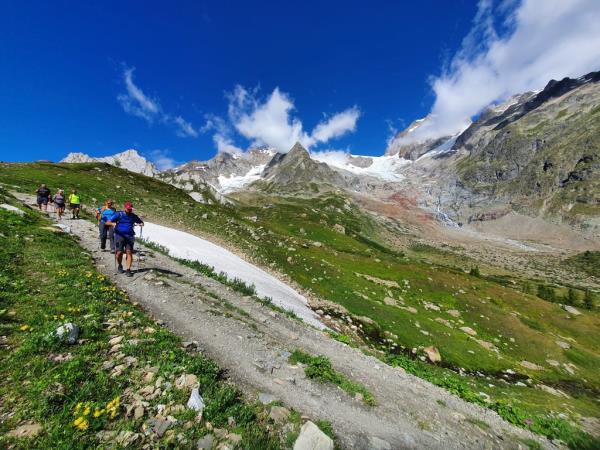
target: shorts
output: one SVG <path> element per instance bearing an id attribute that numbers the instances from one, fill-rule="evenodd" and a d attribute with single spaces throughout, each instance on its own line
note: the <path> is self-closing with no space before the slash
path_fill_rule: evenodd
<path id="1" fill-rule="evenodd" d="M 80 204 L 70 204 L 70 208 L 71 210 L 80 209 Z"/>
<path id="2" fill-rule="evenodd" d="M 40 205 L 47 205 L 49 201 L 49 198 L 47 197 L 37 197 L 37 204 Z"/>
<path id="3" fill-rule="evenodd" d="M 61 209 L 65 207 L 65 203 L 63 202 L 56 202 L 55 200 L 55 207 Z"/>
<path id="4" fill-rule="evenodd" d="M 121 235 L 114 233 L 114 239 L 115 247 L 116 251 L 122 252 L 128 250 L 133 251 L 134 244 L 135 240 L 135 236 L 127 236 Z"/>

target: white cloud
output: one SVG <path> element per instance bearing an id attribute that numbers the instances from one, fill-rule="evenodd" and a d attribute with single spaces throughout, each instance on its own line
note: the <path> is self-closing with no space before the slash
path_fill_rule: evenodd
<path id="1" fill-rule="evenodd" d="M 254 145 L 266 145 L 277 148 L 280 152 L 287 151 L 298 141 L 305 141 L 307 137 L 302 128 L 302 124 L 299 119 L 291 117 L 290 113 L 294 108 L 293 102 L 287 95 L 276 88 L 262 104 L 256 97 L 255 92 L 250 92 L 240 86 L 236 86 L 235 90 L 229 97 L 229 118 L 237 131 Z"/>
<path id="2" fill-rule="evenodd" d="M 393 120 L 392 120 L 387 119 L 386 122 L 388 129 L 388 135 L 386 139 L 386 142 L 388 146 L 392 143 L 399 131 L 398 127 L 396 125 Z M 403 120 L 399 119 L 400 124 L 404 129 L 405 125 L 405 124 Z"/>
<path id="3" fill-rule="evenodd" d="M 279 152 L 288 152 L 296 142 L 300 142 L 308 148 L 318 143 L 324 143 L 356 130 L 356 123 L 360 115 L 358 108 L 354 107 L 334 115 L 327 120 L 318 124 L 310 134 L 303 130 L 303 125 L 300 119 L 293 116 L 295 105 L 290 96 L 277 88 L 264 100 L 259 99 L 257 89 L 250 91 L 239 85 L 227 97 L 229 102 L 228 109 L 229 120 L 237 132 L 250 141 L 252 146 L 260 146 L 265 145 L 276 148 Z"/>
<path id="4" fill-rule="evenodd" d="M 468 126 L 471 118 L 491 103 L 501 101 L 514 94 L 543 88 L 550 79 L 560 79 L 566 76 L 575 77 L 600 68 L 600 2 L 596 0 L 542 0 L 504 1 L 495 8 L 491 0 L 481 0 L 471 31 L 464 40 L 461 48 L 442 75 L 432 79 L 432 88 L 436 97 L 428 121 L 409 135 L 408 139 L 415 140 L 454 134 Z"/>
<path id="5" fill-rule="evenodd" d="M 151 123 L 161 114 L 161 109 L 158 101 L 149 97 L 137 86 L 133 83 L 133 76 L 134 68 L 126 68 L 123 73 L 124 81 L 127 93 L 118 95 L 117 99 L 123 108 L 125 112 L 144 119 L 148 122 Z"/>
<path id="6" fill-rule="evenodd" d="M 235 146 L 231 137 L 231 129 L 224 119 L 215 115 L 208 114 L 206 117 L 206 123 L 200 131 L 204 133 L 212 130 L 216 132 L 213 135 L 213 141 L 215 144 L 219 153 L 223 152 L 230 153 L 240 153 L 243 151 L 239 147 Z"/>
<path id="7" fill-rule="evenodd" d="M 194 128 L 191 123 L 187 121 L 180 116 L 172 117 L 172 121 L 178 126 L 176 133 L 179 137 L 198 137 L 198 132 Z"/>
<path id="8" fill-rule="evenodd" d="M 151 151 L 149 155 L 149 159 L 154 163 L 158 170 L 162 171 L 166 170 L 171 169 L 181 164 L 180 162 L 171 157 L 170 150 L 157 149 Z"/>
<path id="9" fill-rule="evenodd" d="M 330 140 L 341 136 L 349 132 L 354 132 L 356 129 L 356 124 L 360 116 L 360 112 L 357 106 L 355 106 L 340 113 L 336 114 L 326 121 L 318 124 L 314 129 L 311 135 L 312 139 L 316 142 L 322 142 L 324 143 Z"/>
<path id="10" fill-rule="evenodd" d="M 192 124 L 180 116 L 173 116 L 165 112 L 162 108 L 158 100 L 150 97 L 144 93 L 142 89 L 133 82 L 133 73 L 136 68 L 124 68 L 123 77 L 126 93 L 117 95 L 117 99 L 126 113 L 139 117 L 145 120 L 151 125 L 155 120 L 167 125 L 174 126 L 176 135 L 183 138 L 190 137 L 194 138 L 198 136 L 198 131 L 194 128 Z"/>
<path id="11" fill-rule="evenodd" d="M 241 153 L 244 151 L 242 149 L 234 145 L 231 139 L 225 136 L 216 133 L 213 137 L 214 142 L 217 147 L 217 151 L 220 153 L 228 153 L 232 154 Z"/>

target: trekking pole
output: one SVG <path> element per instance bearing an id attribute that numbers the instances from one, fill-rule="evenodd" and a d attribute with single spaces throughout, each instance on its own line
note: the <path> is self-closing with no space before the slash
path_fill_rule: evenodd
<path id="1" fill-rule="evenodd" d="M 141 251 L 138 245 L 138 250 L 137 267 L 137 271 L 138 273 L 140 269 L 140 265 Z M 143 228 L 144 227 L 140 226 L 140 241 L 144 242 L 143 241 Z"/>

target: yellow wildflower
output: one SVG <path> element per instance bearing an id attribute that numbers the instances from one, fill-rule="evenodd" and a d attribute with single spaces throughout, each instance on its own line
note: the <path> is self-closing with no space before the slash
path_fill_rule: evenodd
<path id="1" fill-rule="evenodd" d="M 73 425 L 77 427 L 78 426 L 79 426 L 84 419 L 83 417 L 78 417 L 78 418 L 74 420 Z"/>
<path id="2" fill-rule="evenodd" d="M 25 324 L 26 325 L 22 325 L 20 328 L 21 331 L 26 331 L 30 329 L 31 327 L 29 325 Z"/>
<path id="3" fill-rule="evenodd" d="M 86 430 L 88 428 L 88 424 L 87 420 L 83 420 L 76 426 L 81 430 Z"/>
<path id="4" fill-rule="evenodd" d="M 102 414 L 101 410 L 97 409 L 94 412 L 93 416 L 96 418 L 102 415 Z"/>
<path id="5" fill-rule="evenodd" d="M 83 412 L 84 417 L 85 416 L 89 415 L 91 410 L 89 406 L 86 406 L 86 407 Z"/>

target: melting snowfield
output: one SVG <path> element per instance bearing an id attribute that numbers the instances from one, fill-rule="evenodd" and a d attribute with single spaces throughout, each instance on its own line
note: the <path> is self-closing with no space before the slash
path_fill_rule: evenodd
<path id="1" fill-rule="evenodd" d="M 249 284 L 254 284 L 258 297 L 270 297 L 274 304 L 294 313 L 308 323 L 322 329 L 324 325 L 318 320 L 318 316 L 309 308 L 306 298 L 276 278 L 259 268 L 249 263 L 227 250 L 208 241 L 188 233 L 159 225 L 146 222 L 144 228 L 143 235 L 144 239 L 168 248 L 170 256 L 198 261 L 214 267 L 216 272 L 225 272 L 229 278 L 238 278 Z"/>
<path id="2" fill-rule="evenodd" d="M 406 166 L 411 164 L 411 161 L 400 158 L 396 155 L 392 156 L 366 156 L 354 155 L 339 151 L 327 151 L 311 153 L 311 157 L 316 160 L 328 164 L 329 166 L 345 170 L 355 174 L 375 177 L 380 178 L 386 181 L 401 181 L 404 177 L 402 171 Z M 353 159 L 363 160 L 365 164 L 360 166 L 353 162 Z"/>
<path id="3" fill-rule="evenodd" d="M 261 174 L 264 169 L 267 165 L 259 165 L 254 167 L 244 175 L 232 175 L 228 177 L 221 175 L 218 176 L 218 180 L 220 187 L 219 191 L 224 194 L 236 191 L 241 189 L 247 185 L 257 180 L 261 179 Z"/>

